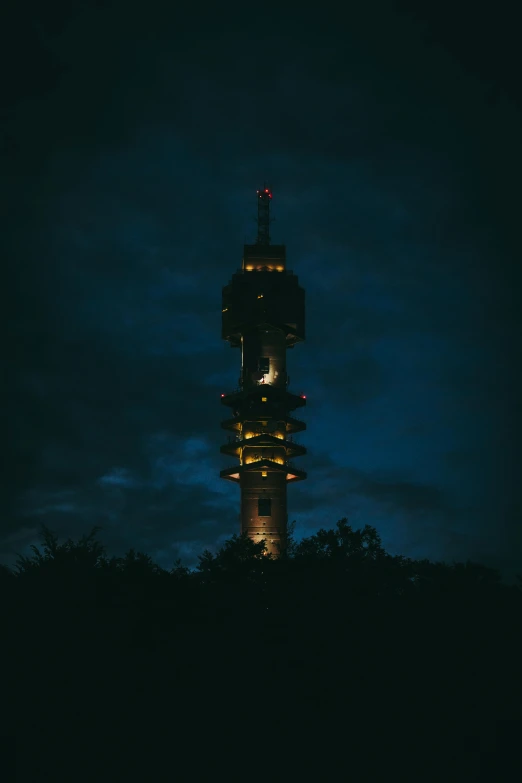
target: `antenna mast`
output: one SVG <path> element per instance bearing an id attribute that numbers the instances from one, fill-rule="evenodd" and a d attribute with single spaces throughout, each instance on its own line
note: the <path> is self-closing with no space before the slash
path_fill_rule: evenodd
<path id="1" fill-rule="evenodd" d="M 265 185 L 262 190 L 257 190 L 258 198 L 258 226 L 257 245 L 270 245 L 270 240 L 269 226 L 270 222 L 270 202 L 272 198 L 272 193 L 270 188 Z"/>

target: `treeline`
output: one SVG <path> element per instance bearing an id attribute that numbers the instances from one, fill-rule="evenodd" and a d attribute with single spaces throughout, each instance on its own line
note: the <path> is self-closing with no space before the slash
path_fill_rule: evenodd
<path id="1" fill-rule="evenodd" d="M 497 571 L 472 562 L 451 565 L 388 555 L 374 527 L 355 530 L 343 519 L 336 526 L 296 543 L 291 534 L 279 559 L 265 554 L 264 543 L 235 535 L 214 554 L 204 551 L 194 571 L 178 563 L 169 571 L 157 566 L 147 554 L 131 550 L 123 557 L 108 557 L 96 530 L 78 541 L 61 542 L 44 527 L 42 545 L 19 559 L 15 569 L 0 569 L 1 613 L 6 664 L 2 731 L 8 759 L 17 759 L 17 780 L 68 779 L 155 779 L 173 777 L 207 779 L 203 766 L 232 765 L 240 779 L 256 779 L 261 772 L 329 779 L 374 780 L 399 776 L 403 779 L 501 780 L 504 769 L 512 777 L 521 755 L 518 751 L 522 700 L 522 585 L 505 585 Z"/>

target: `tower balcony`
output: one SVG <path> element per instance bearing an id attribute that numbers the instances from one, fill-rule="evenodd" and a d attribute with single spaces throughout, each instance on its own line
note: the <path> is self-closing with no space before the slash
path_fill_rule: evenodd
<path id="1" fill-rule="evenodd" d="M 301 418 L 286 416 L 284 419 L 287 433 L 290 434 L 306 430 L 307 425 Z M 242 429 L 245 417 L 239 416 L 221 421 L 221 426 L 223 429 L 240 433 Z"/>
<path id="2" fill-rule="evenodd" d="M 265 404 L 276 403 L 283 404 L 287 410 L 293 410 L 306 405 L 306 397 L 303 395 L 296 395 L 280 387 L 276 387 L 269 384 L 262 384 L 248 389 L 237 389 L 227 394 L 223 394 L 220 402 L 228 407 L 239 408 L 246 402 Z"/>
<path id="3" fill-rule="evenodd" d="M 286 480 L 288 484 L 306 479 L 307 475 L 305 471 L 300 470 L 296 468 L 289 462 L 280 464 L 268 459 L 262 459 L 245 465 L 235 465 L 224 469 L 220 471 L 220 477 L 236 483 L 240 483 L 241 475 L 246 472 L 273 472 L 286 474 Z"/>
<path id="4" fill-rule="evenodd" d="M 226 430 L 232 430 L 230 431 L 240 432 L 242 427 L 242 421 L 240 417 L 236 418 L 233 418 L 221 421 L 221 427 Z"/>
<path id="5" fill-rule="evenodd" d="M 287 433 L 293 433 L 298 432 L 306 430 L 306 422 L 301 419 L 294 417 L 287 416 L 286 419 Z"/>
<path id="6" fill-rule="evenodd" d="M 245 447 L 278 448 L 284 448 L 288 458 L 298 456 L 302 456 L 306 454 L 306 448 L 295 441 L 291 439 L 287 440 L 282 437 L 278 437 L 267 433 L 261 433 L 251 437 L 239 438 L 241 437 L 230 438 L 228 444 L 223 444 L 220 448 L 221 453 L 240 458 L 242 451 Z"/>

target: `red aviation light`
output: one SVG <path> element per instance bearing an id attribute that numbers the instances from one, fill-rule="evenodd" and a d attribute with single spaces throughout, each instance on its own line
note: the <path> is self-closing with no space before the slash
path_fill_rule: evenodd
<path id="1" fill-rule="evenodd" d="M 222 397 L 220 398 L 224 398 L 225 396 L 225 395 L 223 392 L 220 396 Z"/>
<path id="2" fill-rule="evenodd" d="M 301 398 L 306 399 L 306 395 L 305 394 L 301 394 Z"/>

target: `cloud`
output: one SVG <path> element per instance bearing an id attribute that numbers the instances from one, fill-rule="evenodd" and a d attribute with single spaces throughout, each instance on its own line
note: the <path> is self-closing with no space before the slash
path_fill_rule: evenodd
<path id="1" fill-rule="evenodd" d="M 109 486 L 129 488 L 137 485 L 136 481 L 125 468 L 117 467 L 112 470 L 98 479 L 98 483 L 103 486 Z"/>
<path id="2" fill-rule="evenodd" d="M 417 512 L 440 512 L 448 509 L 448 500 L 442 488 L 427 483 L 398 476 L 396 470 L 377 470 L 367 472 L 355 467 L 341 467 L 326 453 L 307 457 L 307 468 L 314 477 L 313 482 L 300 485 L 301 507 L 305 507 L 311 501 L 316 503 L 325 498 L 336 503 L 351 496 L 356 496 L 370 500 L 388 510 L 394 512 L 399 511 L 409 514 Z"/>
<path id="3" fill-rule="evenodd" d="M 440 488 L 414 482 L 402 481 L 381 481 L 368 477 L 363 477 L 355 489 L 356 493 L 368 498 L 374 500 L 393 511 L 419 512 L 430 511 L 440 511 L 445 508 L 444 495 Z"/>
<path id="4" fill-rule="evenodd" d="M 31 538 L 43 518 L 69 534 L 101 521 L 113 546 L 151 546 L 166 559 L 175 551 L 193 551 L 237 529 L 238 490 L 219 481 L 222 406 L 218 394 L 236 385 L 240 356 L 220 341 L 220 290 L 240 264 L 243 239 L 254 236 L 255 204 L 249 200 L 260 179 L 274 178 L 274 238 L 287 241 L 290 264 L 307 290 L 307 342 L 288 355 L 293 387 L 307 392 L 309 429 L 300 439 L 311 451 L 301 462 L 310 480 L 290 490 L 290 516 L 300 514 L 304 526 L 350 512 L 362 522 L 376 520 L 401 544 L 425 536 L 431 546 L 472 552 L 491 515 L 492 498 L 507 527 L 517 525 L 516 471 L 520 373 L 516 367 L 518 315 L 513 292 L 519 288 L 507 238 L 517 234 L 510 223 L 517 197 L 510 196 L 520 170 L 519 116 L 503 103 L 492 113 L 477 82 L 437 47 L 426 50 L 412 23 L 383 11 L 387 24 L 367 35 L 368 10 L 354 11 L 351 25 L 323 31 L 306 19 L 282 16 L 262 41 L 276 53 L 260 72 L 252 51 L 251 25 L 236 17 L 218 37 L 211 21 L 194 26 L 174 12 L 143 37 L 141 16 L 117 3 L 106 9 L 89 9 L 33 42 L 42 68 L 32 66 L 5 125 L 14 146 L 6 164 L 8 218 L 4 234 L 10 339 L 4 355 L 10 364 L 3 403 L 7 419 L 3 549 Z M 501 170 L 510 172 L 510 183 L 499 180 Z M 41 16 L 39 30 L 51 22 Z"/>

